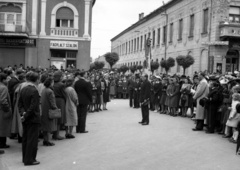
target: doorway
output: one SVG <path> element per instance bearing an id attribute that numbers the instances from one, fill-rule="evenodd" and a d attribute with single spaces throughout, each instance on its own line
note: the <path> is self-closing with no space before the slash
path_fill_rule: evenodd
<path id="1" fill-rule="evenodd" d="M 231 72 L 238 71 L 239 69 L 239 52 L 235 50 L 230 50 L 227 52 L 226 59 L 226 72 Z"/>

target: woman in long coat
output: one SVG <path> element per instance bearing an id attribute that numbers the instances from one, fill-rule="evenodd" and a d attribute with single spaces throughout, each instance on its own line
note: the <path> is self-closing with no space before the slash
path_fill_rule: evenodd
<path id="1" fill-rule="evenodd" d="M 9 145 L 6 144 L 7 140 L 7 137 L 10 137 L 11 132 L 12 114 L 11 108 L 10 97 L 8 91 L 8 89 L 5 84 L 6 84 L 7 79 L 7 75 L 3 73 L 0 73 L 0 148 L 9 148 Z"/>
<path id="2" fill-rule="evenodd" d="M 109 92 L 110 94 L 110 83 L 108 77 L 108 75 L 106 75 L 105 75 L 103 80 L 102 78 L 103 84 L 104 82 L 104 87 L 105 87 L 103 91 L 103 110 L 107 110 L 106 105 L 108 104 L 106 103 L 110 101 L 110 99 L 109 94 L 110 96 Z"/>
<path id="3" fill-rule="evenodd" d="M 66 133 L 65 137 L 68 138 L 75 138 L 74 134 L 73 136 L 72 133 L 73 127 L 78 125 L 77 107 L 78 103 L 78 98 L 77 94 L 75 90 L 72 86 L 73 82 L 73 79 L 68 79 L 66 82 L 66 90 L 65 88 L 66 96 L 66 129 Z"/>
<path id="4" fill-rule="evenodd" d="M 166 99 L 167 99 L 167 95 L 166 91 L 168 86 L 168 80 L 169 79 L 165 78 L 163 80 L 161 92 L 161 96 L 160 101 L 161 109 L 160 113 L 162 114 L 166 114 L 167 112 L 167 107 L 165 103 Z"/>
<path id="5" fill-rule="evenodd" d="M 196 127 L 192 130 L 197 131 L 202 130 L 203 128 L 204 122 L 204 118 L 205 108 L 199 104 L 199 101 L 203 98 L 207 97 L 207 96 L 209 93 L 209 88 L 208 83 L 204 77 L 204 75 L 203 73 L 199 75 L 199 78 L 200 82 L 198 86 L 197 85 L 197 89 L 193 97 L 194 101 L 195 99 L 197 104 L 196 112 L 196 116 L 195 118 L 197 122 Z"/>
<path id="6" fill-rule="evenodd" d="M 56 101 L 55 100 L 55 96 L 53 90 L 50 88 L 53 86 L 53 82 L 54 83 L 52 78 L 47 78 L 44 83 L 45 88 L 42 90 L 41 99 L 41 107 L 42 111 L 41 120 L 41 126 L 43 133 L 43 139 L 44 137 L 43 145 L 46 146 L 52 146 L 55 144 L 50 142 L 49 141 L 49 137 L 50 133 L 56 131 L 57 129 L 57 119 L 49 119 L 49 111 L 50 109 L 53 110 L 57 109 Z"/>
<path id="7" fill-rule="evenodd" d="M 176 77 L 172 77 L 172 81 L 173 83 L 170 90 L 170 96 L 169 107 L 171 108 L 172 116 L 177 116 L 177 111 L 179 106 L 180 94 L 180 86 L 177 81 L 177 78 Z"/>

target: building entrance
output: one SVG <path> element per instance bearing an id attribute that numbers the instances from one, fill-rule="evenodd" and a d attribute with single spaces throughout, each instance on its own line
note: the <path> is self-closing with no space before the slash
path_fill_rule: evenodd
<path id="1" fill-rule="evenodd" d="M 70 67 L 75 68 L 76 68 L 76 60 L 77 52 L 75 51 L 58 50 L 51 50 L 51 66 L 53 66 L 53 64 L 56 68 L 61 69 L 65 69 Z"/>
<path id="2" fill-rule="evenodd" d="M 239 52 L 236 50 L 230 50 L 227 52 L 226 59 L 226 72 L 231 72 L 238 71 L 239 69 Z"/>

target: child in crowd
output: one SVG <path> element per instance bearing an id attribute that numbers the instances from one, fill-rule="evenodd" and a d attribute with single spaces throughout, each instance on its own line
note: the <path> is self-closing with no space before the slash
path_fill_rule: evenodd
<path id="1" fill-rule="evenodd" d="M 240 114 L 238 114 L 236 108 L 237 104 L 239 104 L 240 102 L 240 94 L 238 93 L 234 93 L 232 96 L 232 104 L 230 108 L 231 110 L 228 121 L 227 121 L 226 125 L 225 134 L 226 136 L 230 136 L 230 130 L 232 129 L 233 136 L 232 134 L 232 137 L 228 140 L 231 142 L 236 143 L 237 141 L 238 135 L 237 126 L 240 121 Z"/>

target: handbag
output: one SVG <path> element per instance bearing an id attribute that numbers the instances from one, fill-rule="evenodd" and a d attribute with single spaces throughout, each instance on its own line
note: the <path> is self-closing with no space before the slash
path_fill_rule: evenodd
<path id="1" fill-rule="evenodd" d="M 49 112 L 49 118 L 52 119 L 56 119 L 61 118 L 61 110 L 60 109 L 56 109 L 54 110 L 50 109 Z"/>

